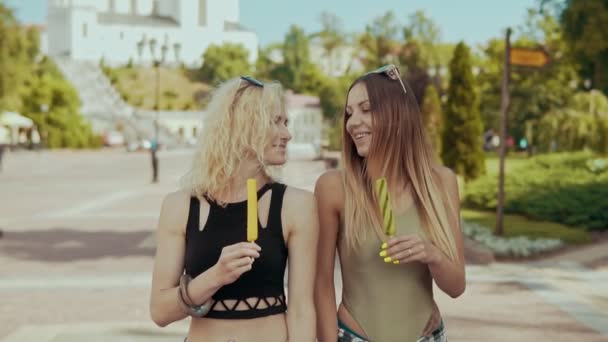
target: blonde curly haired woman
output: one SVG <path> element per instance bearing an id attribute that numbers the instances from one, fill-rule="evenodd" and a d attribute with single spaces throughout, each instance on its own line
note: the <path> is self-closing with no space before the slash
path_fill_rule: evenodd
<path id="1" fill-rule="evenodd" d="M 183 189 L 166 196 L 162 205 L 157 236 L 158 243 L 152 285 L 150 307 L 152 320 L 161 327 L 192 315 L 187 338 L 188 342 L 217 341 L 254 342 L 315 341 L 315 314 L 313 296 L 315 260 L 309 256 L 316 251 L 318 230 L 317 221 L 309 218 L 317 216 L 314 198 L 311 193 L 284 185 L 275 180 L 273 169 L 286 163 L 286 147 L 291 137 L 288 128 L 283 90 L 279 83 L 264 83 L 249 77 L 240 77 L 226 82 L 217 88 L 208 107 L 200 140 L 191 169 L 183 179 Z M 247 179 L 256 179 L 258 203 L 258 239 L 254 242 L 247 242 Z M 287 262 L 289 266 L 289 310 L 284 290 L 284 276 Z"/>
<path id="2" fill-rule="evenodd" d="M 344 114 L 342 159 L 345 169 L 331 171 L 321 176 L 317 182 L 315 190 L 320 220 L 316 290 L 318 341 L 325 342 L 378 341 L 382 342 L 447 341 L 446 332 L 438 313 L 432 291 L 433 280 L 442 291 L 453 297 L 461 295 L 465 288 L 463 240 L 460 228 L 458 191 L 455 173 L 433 161 L 434 153 L 427 142 L 419 109 L 412 92 L 401 79 L 397 68 L 392 64 L 359 77 L 349 88 Z M 376 180 L 382 177 L 386 179 L 391 201 L 385 203 L 393 208 L 396 232 L 386 235 L 376 190 Z M 343 283 L 342 301 L 337 311 L 335 306 L 334 262 L 336 249 L 339 253 Z"/>

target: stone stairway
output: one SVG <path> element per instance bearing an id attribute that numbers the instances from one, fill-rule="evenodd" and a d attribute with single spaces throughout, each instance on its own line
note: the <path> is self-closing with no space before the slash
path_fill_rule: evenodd
<path id="1" fill-rule="evenodd" d="M 118 130 L 119 127 L 127 143 L 153 139 L 155 134 L 154 119 L 149 116 L 138 115 L 137 110 L 125 102 L 98 65 L 92 62 L 84 61 L 77 61 L 64 57 L 53 57 L 55 63 L 66 78 L 76 89 L 82 102 L 81 113 L 89 120 L 95 132 L 104 133 Z M 177 138 L 167 128 L 159 126 L 159 140 L 166 146 L 173 146 L 177 144 Z"/>

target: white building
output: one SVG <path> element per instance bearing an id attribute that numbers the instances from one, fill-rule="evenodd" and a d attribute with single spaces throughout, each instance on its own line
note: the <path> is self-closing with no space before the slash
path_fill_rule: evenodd
<path id="1" fill-rule="evenodd" d="M 289 122 L 289 130 L 292 135 L 292 139 L 288 145 L 288 151 L 290 159 L 314 159 L 321 156 L 321 147 L 323 127 L 323 118 L 319 98 L 314 96 L 298 94 L 288 92 L 286 97 Z"/>
<path id="2" fill-rule="evenodd" d="M 323 48 L 321 40 L 317 38 L 318 39 L 312 39 L 309 45 L 309 49 L 310 59 L 318 65 L 323 73 L 332 77 L 338 77 L 342 76 L 348 72 L 353 73 L 359 73 L 364 72 L 364 68 L 358 57 L 360 51 L 356 47 L 349 44 L 342 45 L 337 47 L 328 55 L 326 50 Z"/>
<path id="3" fill-rule="evenodd" d="M 321 153 L 321 145 L 323 126 L 323 119 L 319 99 L 315 96 L 296 94 L 288 92 L 286 97 L 289 123 L 289 130 L 292 135 L 292 139 L 288 145 L 288 154 L 291 159 L 314 159 L 320 157 Z M 181 144 L 194 144 L 198 136 L 202 131 L 205 112 L 200 112 L 191 111 L 189 112 L 160 112 L 159 123 L 175 136 L 176 136 Z M 151 111 L 141 111 L 138 113 L 151 119 L 155 117 L 155 112 Z"/>
<path id="4" fill-rule="evenodd" d="M 160 112 L 159 124 L 164 127 L 175 136 L 177 137 L 180 144 L 192 145 L 196 143 L 196 140 L 202 129 L 205 112 L 199 111 L 180 111 L 182 112 L 173 111 L 171 112 Z M 154 114 L 153 112 L 149 112 L 151 118 Z"/>
<path id="5" fill-rule="evenodd" d="M 252 64 L 257 58 L 258 39 L 256 34 L 243 28 L 239 23 L 239 0 L 49 0 L 47 26 L 49 54 L 53 56 L 67 56 L 73 59 L 98 62 L 102 57 L 107 64 L 124 64 L 131 60 L 135 63 L 152 61 L 153 58 L 160 58 L 162 49 L 166 54 L 166 62 L 171 63 L 179 61 L 189 65 L 196 66 L 202 64 L 202 55 L 210 44 L 241 43 L 249 52 L 249 57 Z"/>

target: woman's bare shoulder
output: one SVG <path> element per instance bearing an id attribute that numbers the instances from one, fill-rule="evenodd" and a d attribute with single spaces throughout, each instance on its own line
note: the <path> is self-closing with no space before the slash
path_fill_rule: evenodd
<path id="1" fill-rule="evenodd" d="M 316 183 L 315 190 L 315 195 L 319 200 L 323 200 L 324 203 L 334 204 L 338 206 L 344 201 L 344 192 L 343 171 L 335 169 L 336 170 L 330 170 L 322 174 L 318 179 Z"/>
<path id="2" fill-rule="evenodd" d="M 179 190 L 167 194 L 163 199 L 159 223 L 159 230 L 163 231 L 167 231 L 175 233 L 185 233 L 185 227 L 189 213 L 191 193 L 185 190 Z"/>
<path id="3" fill-rule="evenodd" d="M 436 164 L 432 166 L 432 168 L 437 177 L 438 176 L 442 181 L 449 181 L 456 178 L 456 176 L 453 170 L 445 166 L 438 164 Z"/>
<path id="4" fill-rule="evenodd" d="M 282 213 L 283 222 L 291 229 L 305 231 L 309 229 L 311 218 L 317 216 L 316 205 L 313 193 L 304 189 L 296 188 L 298 187 L 287 186 L 286 189 L 283 200 Z"/>
<path id="5" fill-rule="evenodd" d="M 453 170 L 447 167 L 441 165 L 437 165 L 433 167 L 434 173 L 443 188 L 448 190 L 448 194 L 449 194 L 452 200 L 459 201 L 460 197 L 459 196 L 459 187 L 458 180 L 457 176 Z"/>
<path id="6" fill-rule="evenodd" d="M 284 206 L 288 209 L 290 214 L 301 215 L 310 215 L 309 211 L 313 210 L 314 201 L 314 197 L 313 193 L 307 190 L 291 186 L 287 186 L 285 192 L 283 202 Z"/>

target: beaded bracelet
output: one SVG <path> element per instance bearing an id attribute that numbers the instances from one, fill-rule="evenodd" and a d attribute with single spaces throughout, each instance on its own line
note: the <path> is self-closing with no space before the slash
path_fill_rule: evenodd
<path id="1" fill-rule="evenodd" d="M 186 274 L 184 274 L 180 277 L 180 281 L 178 294 L 180 305 L 183 311 L 187 314 L 194 317 L 200 318 L 206 315 L 210 311 L 212 302 L 211 298 L 207 300 L 207 301 L 200 305 L 195 305 L 190 298 L 188 294 L 187 288 L 190 281 L 191 281 L 191 277 Z"/>

